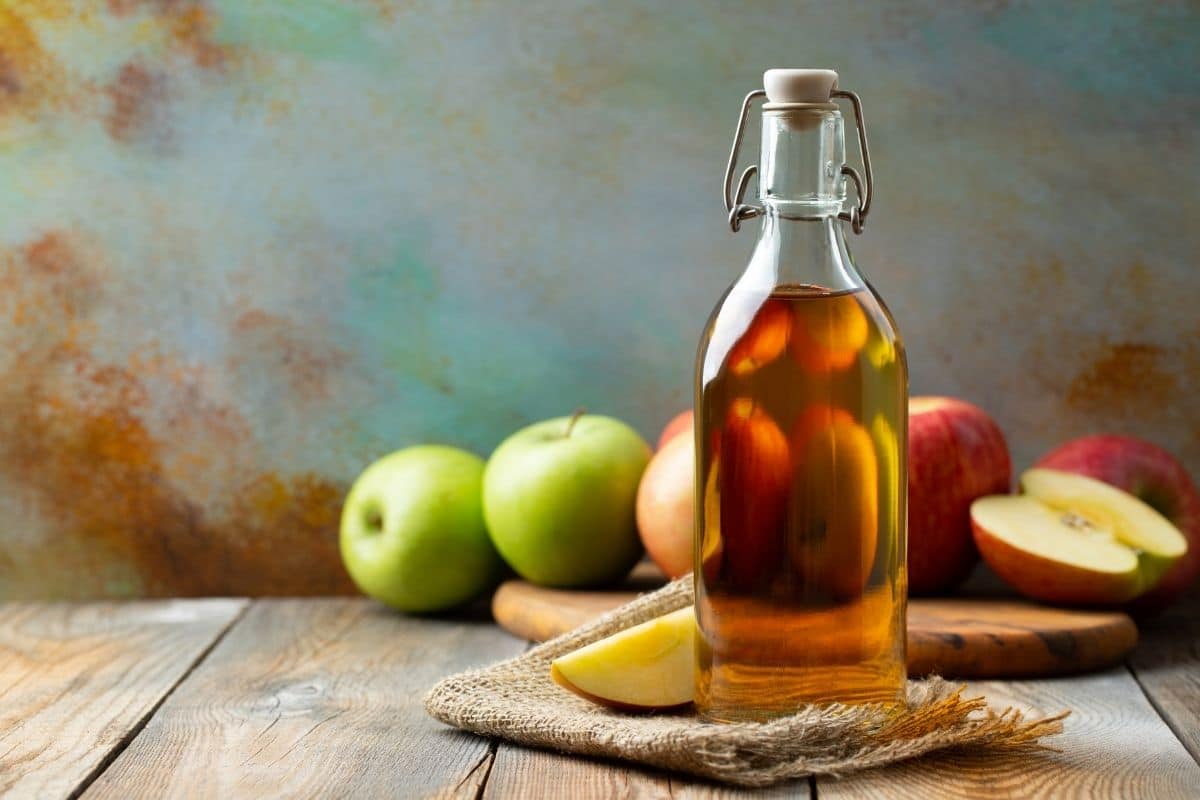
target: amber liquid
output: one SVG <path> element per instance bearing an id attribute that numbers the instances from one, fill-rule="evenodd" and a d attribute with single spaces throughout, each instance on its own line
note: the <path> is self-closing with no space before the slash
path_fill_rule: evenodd
<path id="1" fill-rule="evenodd" d="M 903 350 L 888 312 L 868 289 L 837 292 L 803 285 L 776 287 L 769 293 L 733 288 L 714 315 L 700 358 L 701 381 L 697 399 L 698 507 L 696 598 L 698 619 L 696 707 L 702 715 L 715 720 L 767 719 L 791 712 L 804 703 L 902 703 L 905 689 L 905 574 L 904 569 L 907 430 L 907 379 Z"/>

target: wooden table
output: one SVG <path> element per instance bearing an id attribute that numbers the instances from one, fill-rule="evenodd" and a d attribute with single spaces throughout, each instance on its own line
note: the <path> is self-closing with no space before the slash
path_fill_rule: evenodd
<path id="1" fill-rule="evenodd" d="M 484 613 L 452 619 L 410 619 L 359 599 L 283 600 L 208 599 L 72 605 L 38 604 L 0 606 L 0 796 L 35 798 L 237 797 L 643 797 L 722 798 L 751 797 L 894 798 L 1050 797 L 1197 798 L 1200 792 L 1200 592 L 1144 628 L 1142 642 L 1126 667 L 1069 679 L 982 683 L 972 686 L 995 701 L 1044 710 L 1073 709 L 1064 734 L 1053 742 L 1062 752 L 1017 757 L 944 755 L 837 780 L 805 781 L 764 792 L 739 792 L 637 768 L 534 751 L 447 729 L 423 714 L 423 691 L 444 674 L 517 654 L 528 645 L 495 628 Z"/>

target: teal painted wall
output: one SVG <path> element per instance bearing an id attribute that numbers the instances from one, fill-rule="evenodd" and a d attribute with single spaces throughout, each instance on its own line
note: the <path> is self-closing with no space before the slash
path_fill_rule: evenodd
<path id="1" fill-rule="evenodd" d="M 1200 473 L 1200 130 L 1200 9 L 1189 3 L 588 3 L 401 3 L 323 0 L 84 0 L 63 4 L 0 0 L 0 515 L 0 597 L 338 591 L 347 588 L 333 546 L 341 493 L 366 461 L 410 442 L 445 441 L 486 453 L 516 426 L 583 406 L 627 419 L 649 435 L 689 401 L 693 348 L 710 306 L 745 263 L 754 233 L 729 234 L 717 191 L 739 100 L 771 65 L 833 65 L 868 104 L 879 190 L 868 232 L 852 242 L 858 262 L 890 303 L 909 345 L 914 392 L 958 394 L 991 410 L 1009 434 L 1018 467 L 1069 435 L 1116 429 L 1166 444 Z"/>

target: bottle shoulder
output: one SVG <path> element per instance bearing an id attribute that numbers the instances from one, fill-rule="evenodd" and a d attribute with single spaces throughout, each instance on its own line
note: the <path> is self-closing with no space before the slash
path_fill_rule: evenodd
<path id="1" fill-rule="evenodd" d="M 705 326 L 697 356 L 697 376 L 703 385 L 726 368 L 740 369 L 755 361 L 768 361 L 789 350 L 802 365 L 811 353 L 828 351 L 847 361 L 860 351 L 873 362 L 892 363 L 906 370 L 904 349 L 894 318 L 878 293 L 866 281 L 856 287 L 835 289 L 812 284 L 787 284 L 767 285 L 762 282 L 739 280 L 726 291 L 717 303 Z"/>

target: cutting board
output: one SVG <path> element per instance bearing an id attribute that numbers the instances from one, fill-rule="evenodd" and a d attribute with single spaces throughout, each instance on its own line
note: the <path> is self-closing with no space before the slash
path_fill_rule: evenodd
<path id="1" fill-rule="evenodd" d="M 1137 628 L 1129 616 L 1120 612 L 1064 609 L 1043 606 L 1012 597 L 990 596 L 966 596 L 949 598 L 913 598 L 908 603 L 907 663 L 910 676 L 938 674 L 948 678 L 1019 678 L 1053 676 L 1101 669 L 1121 662 L 1137 643 Z M 497 623 L 516 636 L 542 642 L 590 620 L 664 583 L 662 577 L 643 565 L 622 589 L 609 591 L 583 591 L 550 589 L 515 580 L 503 583 L 493 597 L 492 610 Z"/>

